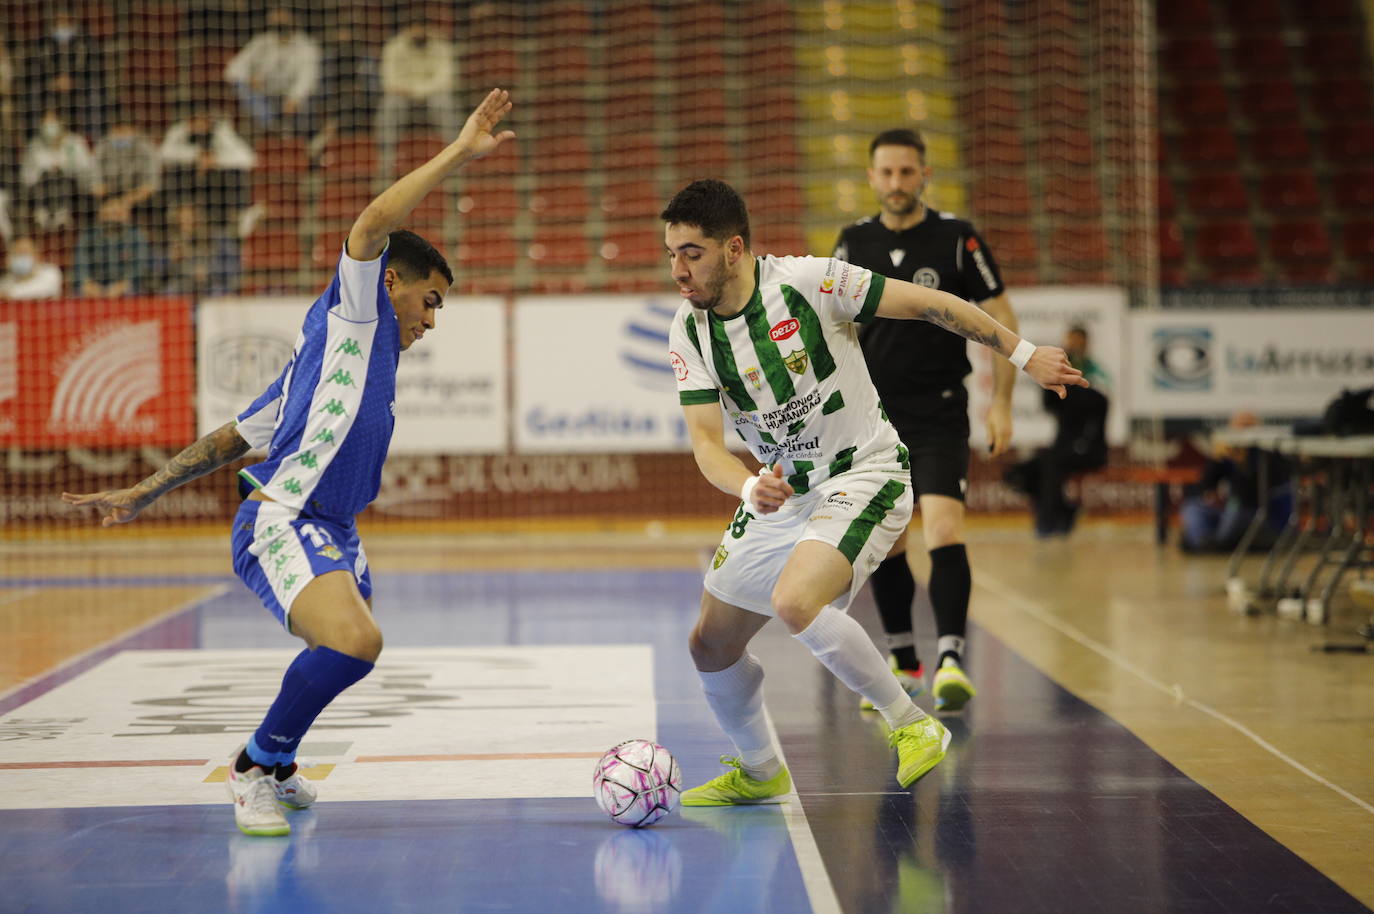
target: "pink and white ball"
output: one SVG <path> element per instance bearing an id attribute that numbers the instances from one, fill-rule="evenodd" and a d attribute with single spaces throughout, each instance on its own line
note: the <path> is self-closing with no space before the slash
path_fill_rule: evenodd
<path id="1" fill-rule="evenodd" d="M 593 778 L 593 792 L 599 806 L 613 821 L 628 826 L 640 828 L 653 824 L 676 808 L 679 802 L 681 776 L 677 762 L 665 748 L 649 740 L 633 739 L 616 745 L 606 752 L 597 763 Z"/>

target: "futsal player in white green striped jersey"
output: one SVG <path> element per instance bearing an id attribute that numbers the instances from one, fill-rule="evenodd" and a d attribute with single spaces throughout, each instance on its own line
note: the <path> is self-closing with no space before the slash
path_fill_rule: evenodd
<path id="1" fill-rule="evenodd" d="M 762 704 L 763 670 L 746 646 L 773 615 L 830 670 L 883 715 L 898 756 L 897 781 L 906 788 L 944 759 L 950 732 L 914 704 L 861 626 L 846 614 L 853 596 L 905 530 L 913 508 L 907 452 L 883 412 L 859 347 L 856 325 L 877 317 L 925 320 L 991 348 L 1062 397 L 1067 385 L 1088 386 L 1060 348 L 1033 346 L 965 300 L 826 258 L 753 256 L 746 203 L 729 185 L 702 179 L 681 190 L 661 214 L 672 276 L 684 300 L 670 331 L 670 357 L 696 461 L 707 481 L 742 500 L 706 574 L 699 618 L 688 644 L 709 704 L 737 752 L 725 774 L 682 794 L 684 806 L 714 806 L 778 802 L 791 791 L 791 780 L 769 733 Z M 755 475 L 724 443 L 728 423 L 763 467 Z"/>

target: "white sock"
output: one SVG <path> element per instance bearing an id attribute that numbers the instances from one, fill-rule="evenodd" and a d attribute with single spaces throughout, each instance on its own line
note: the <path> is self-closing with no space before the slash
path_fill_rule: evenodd
<path id="1" fill-rule="evenodd" d="M 714 672 L 698 672 L 707 701 L 722 728 L 735 746 L 746 774 L 757 780 L 766 780 L 776 775 L 782 768 L 767 725 L 762 698 L 763 668 L 752 655 L 746 652 L 737 662 L 723 670 Z"/>
<path id="2" fill-rule="evenodd" d="M 845 613 L 826 605 L 808 627 L 794 637 L 808 648 L 844 684 L 870 701 L 893 730 L 926 716 L 911 700 L 892 673 L 888 663 L 859 624 Z"/>
<path id="3" fill-rule="evenodd" d="M 954 653 L 961 662 L 965 647 L 965 639 L 960 636 L 949 635 L 939 636 L 937 643 L 938 656 L 942 657 L 947 653 Z"/>

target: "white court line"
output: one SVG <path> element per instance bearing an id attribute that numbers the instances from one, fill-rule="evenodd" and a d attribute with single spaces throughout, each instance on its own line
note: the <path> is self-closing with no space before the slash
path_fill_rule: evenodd
<path id="1" fill-rule="evenodd" d="M 794 782 L 793 789 L 786 802 L 781 804 L 781 811 L 787 826 L 806 891 L 811 902 L 813 914 L 842 914 L 842 910 L 808 821 Z M 765 703 L 764 712 L 771 739 L 778 752 L 779 761 L 786 766 L 786 761 L 776 729 Z"/>
<path id="2" fill-rule="evenodd" d="M 190 599 L 148 620 L 134 628 L 120 633 L 78 654 L 68 658 L 55 666 L 35 675 L 0 693 L 0 702 L 45 679 L 51 677 L 120 642 L 134 637 L 164 621 L 201 603 L 216 598 L 230 589 L 230 584 L 214 585 L 210 592 Z"/>
<path id="3" fill-rule="evenodd" d="M 975 583 L 1028 615 L 1096 653 L 1174 699 L 1231 727 L 1280 760 L 1367 812 L 1374 815 L 1374 806 L 1310 769 L 1278 748 L 1238 721 L 1215 709 L 1185 695 L 1180 686 L 1168 684 L 1152 676 L 1112 649 L 1044 610 L 1040 604 L 1026 599 L 1016 592 L 998 582 L 994 585 L 988 581 L 997 582 L 978 569 Z"/>
<path id="4" fill-rule="evenodd" d="M 17 601 L 39 593 L 38 588 L 32 587 L 25 587 L 12 592 L 0 598 L 0 605 Z"/>

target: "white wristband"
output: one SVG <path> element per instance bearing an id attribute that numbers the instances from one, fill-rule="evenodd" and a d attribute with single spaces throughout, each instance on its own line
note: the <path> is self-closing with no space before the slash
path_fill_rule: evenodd
<path id="1" fill-rule="evenodd" d="M 760 477 L 756 475 L 748 478 L 741 487 L 740 494 L 741 500 L 748 506 L 752 507 L 750 500 L 750 496 L 755 486 L 758 484 Z"/>
<path id="2" fill-rule="evenodd" d="M 1031 358 L 1037 347 L 1026 339 L 1022 339 L 1018 344 L 1009 358 L 1013 365 L 1019 370 L 1023 370 Z"/>

